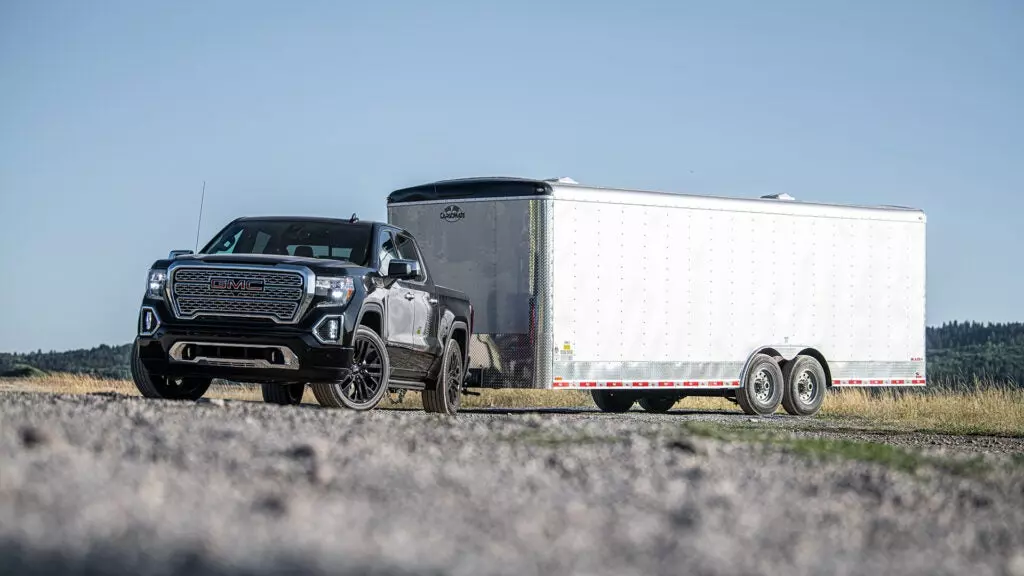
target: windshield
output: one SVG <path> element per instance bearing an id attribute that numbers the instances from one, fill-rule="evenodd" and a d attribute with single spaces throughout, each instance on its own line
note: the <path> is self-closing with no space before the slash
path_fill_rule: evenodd
<path id="1" fill-rule="evenodd" d="M 220 232 L 200 253 L 205 254 L 252 254 L 285 255 L 349 261 L 358 265 L 366 266 L 371 238 L 371 227 L 364 224 L 283 220 L 248 220 L 233 223 Z"/>

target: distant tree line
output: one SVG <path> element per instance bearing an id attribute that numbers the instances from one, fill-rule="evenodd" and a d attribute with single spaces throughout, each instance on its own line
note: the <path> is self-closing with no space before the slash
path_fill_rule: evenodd
<path id="1" fill-rule="evenodd" d="M 129 377 L 129 358 L 131 345 L 110 346 L 105 344 L 89 349 L 81 349 L 57 352 L 45 352 L 41 350 L 28 353 L 0 353 L 0 376 L 33 376 L 41 373 L 62 372 L 84 374 L 102 378 L 111 378 L 116 379 Z"/>
<path id="2" fill-rule="evenodd" d="M 978 381 L 1024 386 L 1024 323 L 998 323 L 952 322 L 926 329 L 928 381 L 931 386 L 952 387 L 969 386 Z M 131 344 L 117 346 L 101 345 L 93 348 L 58 352 L 0 353 L 0 376 L 15 377 L 34 376 L 51 372 L 66 372 L 84 374 L 102 378 L 128 378 Z"/>
<path id="3" fill-rule="evenodd" d="M 943 386 L 958 386 L 971 385 L 978 381 L 1008 384 L 1024 388 L 1024 323 L 1003 323 L 951 322 L 926 330 L 928 383 Z"/>

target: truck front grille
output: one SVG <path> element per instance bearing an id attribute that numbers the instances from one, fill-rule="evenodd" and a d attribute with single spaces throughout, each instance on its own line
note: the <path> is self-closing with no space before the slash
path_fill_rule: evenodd
<path id="1" fill-rule="evenodd" d="M 306 279 L 301 273 L 293 271 L 261 270 L 242 269 L 227 267 L 205 266 L 173 269 L 169 279 L 169 289 L 172 305 L 177 316 L 183 318 L 202 316 L 264 318 L 286 323 L 295 321 L 300 313 L 306 291 Z"/>

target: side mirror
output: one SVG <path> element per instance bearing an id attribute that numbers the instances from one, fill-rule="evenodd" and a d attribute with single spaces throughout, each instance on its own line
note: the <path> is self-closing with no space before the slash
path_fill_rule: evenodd
<path id="1" fill-rule="evenodd" d="M 186 255 L 190 255 L 194 253 L 192 250 L 172 250 L 169 254 L 168 259 L 172 260 L 180 256 Z"/>
<path id="2" fill-rule="evenodd" d="M 398 279 L 410 279 L 418 277 L 420 272 L 418 262 L 411 260 L 396 260 L 390 261 L 387 271 L 387 277 Z"/>

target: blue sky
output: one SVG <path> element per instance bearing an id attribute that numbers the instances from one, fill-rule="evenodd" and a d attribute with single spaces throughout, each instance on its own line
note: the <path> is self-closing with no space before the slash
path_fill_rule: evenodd
<path id="1" fill-rule="evenodd" d="M 583 183 L 743 196 L 782 192 L 813 201 L 915 205 L 928 211 L 928 320 L 1024 321 L 1020 294 L 1024 166 L 1024 4 L 1017 1 L 707 2 L 347 2 L 3 0 L 0 14 L 0 351 L 61 349 L 130 342 L 147 267 L 171 248 L 193 248 L 201 181 L 208 181 L 202 240 L 234 216 L 246 214 L 316 214 L 386 218 L 384 198 L 394 188 L 441 178 L 477 175 L 570 176 Z"/>

